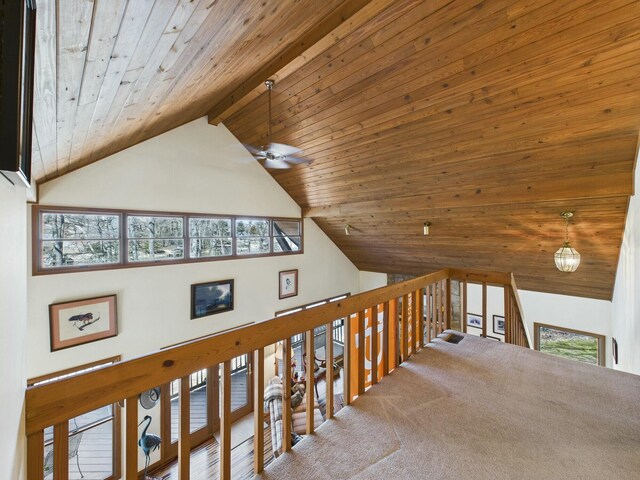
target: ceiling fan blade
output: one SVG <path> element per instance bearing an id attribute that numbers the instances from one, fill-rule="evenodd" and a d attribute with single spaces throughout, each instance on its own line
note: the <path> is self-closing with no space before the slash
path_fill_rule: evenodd
<path id="1" fill-rule="evenodd" d="M 266 153 L 262 148 L 255 147 L 251 145 L 247 144 L 243 144 L 246 149 L 253 155 L 255 156 L 257 155 L 265 157 Z"/>
<path id="2" fill-rule="evenodd" d="M 290 168 L 290 164 L 289 166 L 285 161 L 281 160 L 274 160 L 266 159 L 263 163 L 264 167 L 268 169 L 285 169 Z"/>
<path id="3" fill-rule="evenodd" d="M 300 149 L 289 145 L 274 143 L 270 143 L 268 147 L 268 151 L 273 153 L 279 156 L 288 156 L 303 151 Z"/>
<path id="4" fill-rule="evenodd" d="M 283 160 L 287 162 L 287 163 L 294 164 L 310 164 L 314 161 L 313 160 L 305 158 L 298 157 L 292 156 L 288 156 Z"/>

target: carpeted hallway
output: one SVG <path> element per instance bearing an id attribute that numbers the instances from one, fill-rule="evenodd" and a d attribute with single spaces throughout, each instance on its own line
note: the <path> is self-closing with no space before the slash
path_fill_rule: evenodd
<path id="1" fill-rule="evenodd" d="M 330 421 L 325 422 L 314 435 L 308 436 L 291 451 L 270 464 L 259 478 L 276 480 L 287 478 L 322 479 L 610 479 L 640 479 L 640 377 L 584 364 L 473 336 L 466 336 L 458 345 L 437 339 Z"/>

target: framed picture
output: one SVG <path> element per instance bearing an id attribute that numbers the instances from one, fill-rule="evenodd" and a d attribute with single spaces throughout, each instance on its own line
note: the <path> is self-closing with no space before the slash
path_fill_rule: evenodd
<path id="1" fill-rule="evenodd" d="M 612 337 L 612 352 L 613 356 L 614 364 L 618 365 L 618 344 L 616 339 Z"/>
<path id="2" fill-rule="evenodd" d="M 224 280 L 191 285 L 191 319 L 199 318 L 229 311 L 234 310 L 234 279 Z"/>
<path id="3" fill-rule="evenodd" d="M 291 270 L 279 272 L 279 299 L 282 299 L 299 295 L 298 294 L 298 271 L 297 269 Z"/>
<path id="4" fill-rule="evenodd" d="M 504 335 L 505 333 L 505 316 L 493 315 L 493 331 L 495 334 L 499 334 Z"/>
<path id="5" fill-rule="evenodd" d="M 116 305 L 116 295 L 105 296 L 49 305 L 50 327 L 50 341 L 51 351 L 55 351 L 116 336 L 117 332 Z"/>
<path id="6" fill-rule="evenodd" d="M 481 315 L 479 315 L 471 313 L 467 313 L 467 326 L 477 328 L 482 328 L 483 320 Z"/>

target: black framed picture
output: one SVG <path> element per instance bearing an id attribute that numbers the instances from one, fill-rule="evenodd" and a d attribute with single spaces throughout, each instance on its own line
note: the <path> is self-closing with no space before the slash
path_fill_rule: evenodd
<path id="1" fill-rule="evenodd" d="M 234 306 L 234 279 L 215 281 L 191 285 L 191 319 L 199 318 L 233 310 Z"/>
<path id="2" fill-rule="evenodd" d="M 504 335 L 505 333 L 505 317 L 503 316 L 497 315 L 493 315 L 493 331 L 495 334 L 499 334 Z"/>
<path id="3" fill-rule="evenodd" d="M 467 326 L 470 327 L 478 328 L 482 329 L 483 320 L 482 315 L 479 315 L 471 313 L 467 313 Z"/>
<path id="4" fill-rule="evenodd" d="M 612 352 L 613 356 L 614 364 L 618 365 L 618 345 L 617 341 L 613 336 L 612 338 Z"/>

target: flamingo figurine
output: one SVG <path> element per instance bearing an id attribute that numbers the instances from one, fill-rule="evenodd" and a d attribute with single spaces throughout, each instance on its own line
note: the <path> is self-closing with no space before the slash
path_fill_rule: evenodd
<path id="1" fill-rule="evenodd" d="M 145 426 L 139 439 L 138 444 L 141 448 L 144 453 L 146 458 L 144 475 L 143 479 L 147 480 L 147 472 L 148 466 L 150 462 L 150 453 L 153 451 L 158 449 L 161 443 L 161 438 L 156 435 L 152 434 L 146 434 L 152 420 L 152 416 L 146 415 L 142 421 L 140 422 L 139 426 L 146 422 L 147 422 Z"/>

